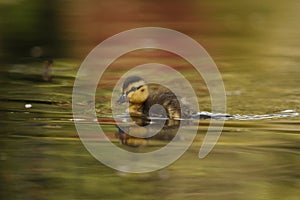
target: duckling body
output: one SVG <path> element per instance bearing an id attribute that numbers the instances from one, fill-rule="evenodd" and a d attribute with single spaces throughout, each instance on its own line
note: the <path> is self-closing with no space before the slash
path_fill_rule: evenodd
<path id="1" fill-rule="evenodd" d="M 124 81 L 122 91 L 122 95 L 118 101 L 120 103 L 127 101 L 129 102 L 129 114 L 132 116 L 144 116 L 149 117 L 150 113 L 150 109 L 152 115 L 163 117 L 167 117 L 171 119 L 176 119 L 180 118 L 187 117 L 190 113 L 188 106 L 182 103 L 178 98 L 172 91 L 165 87 L 157 84 L 147 84 L 145 80 L 138 76 L 130 76 Z M 158 105 L 160 109 L 156 109 L 152 110 L 154 105 Z"/>
<path id="2" fill-rule="evenodd" d="M 181 108 L 180 103 L 176 96 L 173 92 L 162 86 L 158 85 L 148 85 L 149 91 L 149 95 L 148 97 L 140 109 L 142 110 L 144 115 L 149 116 L 149 112 L 151 107 L 154 105 L 160 105 L 165 110 L 159 109 L 155 109 L 153 112 L 154 115 L 171 118 L 171 119 L 180 118 L 181 118 Z"/>

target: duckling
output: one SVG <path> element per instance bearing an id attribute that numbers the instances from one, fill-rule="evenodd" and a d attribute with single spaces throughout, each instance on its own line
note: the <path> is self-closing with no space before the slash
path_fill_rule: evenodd
<path id="1" fill-rule="evenodd" d="M 157 104 L 164 109 L 156 109 L 154 114 L 158 116 L 164 117 L 168 117 L 170 119 L 176 119 L 188 117 L 191 113 L 187 105 L 181 104 L 177 97 L 172 91 L 165 87 L 158 84 L 149 84 L 142 78 L 138 76 L 131 76 L 126 78 L 123 84 L 122 90 L 122 94 L 117 102 L 119 103 L 123 103 L 127 101 L 129 102 L 129 114 L 132 116 L 142 116 L 149 117 L 149 112 L 151 107 Z"/>

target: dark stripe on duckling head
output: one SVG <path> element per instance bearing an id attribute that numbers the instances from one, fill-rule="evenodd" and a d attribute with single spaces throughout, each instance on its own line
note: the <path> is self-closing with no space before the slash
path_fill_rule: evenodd
<path id="1" fill-rule="evenodd" d="M 144 79 L 138 76 L 131 76 L 127 78 L 126 79 L 123 84 L 123 91 L 131 84 L 135 82 L 144 81 Z"/>
<path id="2" fill-rule="evenodd" d="M 133 87 L 128 91 L 126 93 L 127 96 L 130 92 L 133 92 L 141 88 L 143 85 L 141 85 L 137 87 Z"/>

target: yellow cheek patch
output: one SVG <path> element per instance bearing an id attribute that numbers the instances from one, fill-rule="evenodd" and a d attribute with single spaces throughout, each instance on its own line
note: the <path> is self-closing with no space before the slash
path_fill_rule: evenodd
<path id="1" fill-rule="evenodd" d="M 148 92 L 148 87 L 145 85 L 141 87 L 140 88 L 133 92 L 130 92 L 128 95 L 129 102 L 134 103 L 140 104 L 146 101 L 148 97 L 149 93 Z"/>
<path id="2" fill-rule="evenodd" d="M 129 99 L 131 98 L 134 92 L 130 92 L 127 96 Z"/>

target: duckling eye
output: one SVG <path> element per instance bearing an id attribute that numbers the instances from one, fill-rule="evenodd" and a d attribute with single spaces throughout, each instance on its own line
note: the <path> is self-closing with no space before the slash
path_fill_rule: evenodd
<path id="1" fill-rule="evenodd" d="M 142 89 L 141 92 L 144 92 L 145 89 Z"/>

